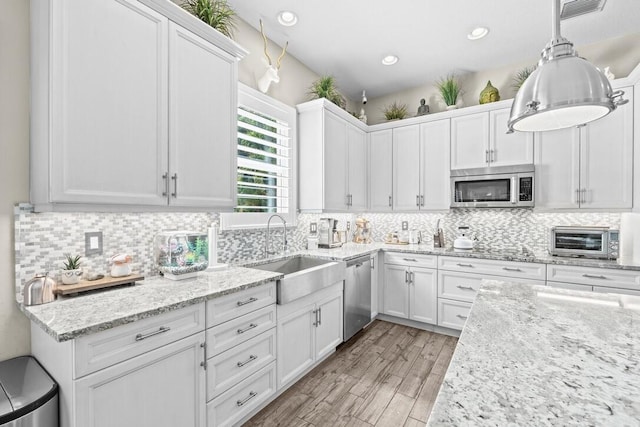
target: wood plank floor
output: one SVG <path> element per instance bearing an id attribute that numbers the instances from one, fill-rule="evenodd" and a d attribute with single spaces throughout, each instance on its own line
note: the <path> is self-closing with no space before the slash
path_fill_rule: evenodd
<path id="1" fill-rule="evenodd" d="M 336 352 L 246 423 L 245 427 L 272 426 L 419 426 L 425 424 L 457 343 L 456 338 L 382 321 L 376 320 L 366 329 L 338 348 Z"/>

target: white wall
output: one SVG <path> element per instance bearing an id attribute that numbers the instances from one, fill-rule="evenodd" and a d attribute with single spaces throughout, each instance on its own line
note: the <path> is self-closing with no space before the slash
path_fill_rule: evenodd
<path id="1" fill-rule="evenodd" d="M 28 160 L 29 152 L 29 0 L 0 0 L 0 7 L 0 361 L 19 355 L 28 354 L 30 350 L 29 324 L 26 318 L 19 310 L 15 302 L 13 207 L 15 203 L 28 200 L 29 196 Z"/>
<path id="2" fill-rule="evenodd" d="M 617 77 L 626 77 L 640 62 L 640 33 L 632 34 L 585 46 L 575 46 L 579 54 L 600 68 L 608 66 Z M 512 80 L 515 73 L 526 66 L 534 66 L 540 57 L 532 57 L 530 61 L 512 64 L 508 66 L 486 70 L 462 76 L 460 80 L 463 91 L 463 106 L 479 105 L 479 94 L 485 87 L 488 80 L 500 91 L 500 95 L 503 100 L 512 98 L 516 95 L 512 87 Z M 421 98 L 425 98 L 430 108 L 430 113 L 444 111 L 444 106 L 432 81 L 424 85 L 390 95 L 369 100 L 366 106 L 366 110 L 369 125 L 385 122 L 384 116 L 382 112 L 385 106 L 395 101 L 407 104 L 410 118 L 415 115 Z"/>

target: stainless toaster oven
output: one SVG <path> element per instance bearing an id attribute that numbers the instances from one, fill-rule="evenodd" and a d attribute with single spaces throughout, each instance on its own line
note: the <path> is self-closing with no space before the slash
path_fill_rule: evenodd
<path id="1" fill-rule="evenodd" d="M 617 259 L 619 256 L 619 230 L 611 229 L 608 227 L 584 226 L 559 226 L 551 228 L 549 252 L 553 255 L 560 256 L 580 257 L 602 259 Z"/>

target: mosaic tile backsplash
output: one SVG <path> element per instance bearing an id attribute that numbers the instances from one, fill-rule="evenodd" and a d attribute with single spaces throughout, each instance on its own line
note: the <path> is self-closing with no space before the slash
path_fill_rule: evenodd
<path id="1" fill-rule="evenodd" d="M 186 230 L 205 232 L 211 223 L 218 220 L 218 213 L 33 213 L 28 205 L 19 205 L 15 211 L 16 290 L 19 294 L 24 283 L 38 273 L 59 271 L 65 253 L 84 254 L 85 232 L 99 231 L 103 233 L 103 254 L 83 256 L 83 268 L 99 273 L 108 272 L 108 259 L 116 253 L 127 253 L 133 257 L 132 270 L 147 276 L 158 275 L 158 270 L 154 264 L 153 239 L 158 232 L 173 230 Z M 362 216 L 370 221 L 373 241 L 382 241 L 388 232 L 400 230 L 402 221 L 407 221 L 410 229 L 421 230 L 424 242 L 431 242 L 436 223 L 440 218 L 447 246 L 451 246 L 457 234 L 457 226 L 469 225 L 471 238 L 476 238 L 476 248 L 497 250 L 512 249 L 520 250 L 523 246 L 535 253 L 546 252 L 549 230 L 553 225 L 601 225 L 619 228 L 620 213 L 544 213 L 526 209 L 460 209 L 442 213 L 299 214 L 297 227 L 287 229 L 288 246 L 292 250 L 304 249 L 310 223 L 329 216 L 338 219 L 339 229 L 345 229 L 348 221 L 352 227 L 356 218 Z M 218 241 L 218 262 L 235 263 L 264 257 L 265 229 L 221 231 Z M 271 232 L 274 249 L 282 242 L 282 230 L 277 228 Z"/>

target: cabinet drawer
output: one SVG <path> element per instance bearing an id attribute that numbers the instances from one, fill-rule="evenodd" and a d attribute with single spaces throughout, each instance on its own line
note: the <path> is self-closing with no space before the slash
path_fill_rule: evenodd
<path id="1" fill-rule="evenodd" d="M 549 281 L 548 283 L 547 281 L 547 286 L 555 288 L 566 289 L 571 290 L 586 291 L 590 292 L 593 291 L 593 287 L 591 286 L 579 284 L 557 282 Z"/>
<path id="2" fill-rule="evenodd" d="M 640 296 L 640 290 L 634 290 L 618 288 L 611 288 L 594 286 L 592 291 L 603 293 L 609 293 L 620 294 L 631 295 Z"/>
<path id="3" fill-rule="evenodd" d="M 549 265 L 547 271 L 547 280 L 549 281 L 573 283 L 604 287 L 625 288 L 625 289 L 640 290 L 640 272 L 636 271 L 597 268 L 559 265 Z"/>
<path id="4" fill-rule="evenodd" d="M 151 317 L 132 323 L 79 338 L 74 341 L 75 349 L 75 366 L 74 379 L 139 355 L 198 332 L 204 330 L 205 320 L 205 311 L 204 302 L 188 307 Z"/>
<path id="5" fill-rule="evenodd" d="M 276 375 L 275 362 L 262 369 L 208 403 L 207 408 L 207 420 L 208 426 L 224 427 L 228 426 L 235 425 L 246 416 L 272 396 L 276 390 Z"/>
<path id="6" fill-rule="evenodd" d="M 479 275 L 473 274 L 453 272 L 443 271 L 438 271 L 438 297 L 469 302 L 473 302 L 479 288 L 480 288 L 483 277 Z"/>
<path id="7" fill-rule="evenodd" d="M 440 256 L 438 262 L 438 268 L 443 270 L 458 271 L 480 274 L 487 274 L 499 276 L 527 278 L 537 280 L 545 280 L 546 266 L 543 264 L 520 262 L 477 259 L 473 259 L 462 257 L 448 257 Z"/>
<path id="8" fill-rule="evenodd" d="M 276 329 L 274 328 L 257 336 L 212 358 L 207 361 L 207 401 L 212 399 L 255 372 L 272 362 L 276 360 Z"/>
<path id="9" fill-rule="evenodd" d="M 208 357 L 214 356 L 254 337 L 276 326 L 276 309 L 275 304 L 271 305 L 224 323 L 208 329 L 206 332 L 207 348 L 207 353 Z"/>
<path id="10" fill-rule="evenodd" d="M 451 300 L 440 298 L 438 300 L 438 325 L 440 326 L 458 330 L 462 330 L 471 310 L 472 303 Z"/>
<path id="11" fill-rule="evenodd" d="M 276 282 L 271 282 L 267 284 L 251 288 L 228 295 L 210 300 L 206 302 L 206 310 L 207 328 L 217 325 L 242 315 L 274 303 L 276 302 Z"/>
<path id="12" fill-rule="evenodd" d="M 384 254 L 384 262 L 388 264 L 396 264 L 408 266 L 415 266 L 429 268 L 437 268 L 437 256 L 433 255 L 427 255 L 408 253 L 394 253 L 388 252 Z"/>

